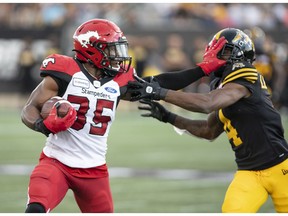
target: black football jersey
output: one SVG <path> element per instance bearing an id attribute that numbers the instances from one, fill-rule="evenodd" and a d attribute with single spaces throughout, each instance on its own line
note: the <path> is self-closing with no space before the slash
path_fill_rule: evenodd
<path id="1" fill-rule="evenodd" d="M 284 136 L 284 132 L 279 112 L 273 107 L 264 79 L 250 63 L 246 62 L 237 62 L 226 67 L 218 84 L 218 88 L 222 88 L 226 84 L 232 82 L 245 86 L 252 94 L 247 98 L 242 98 L 234 104 L 218 111 L 218 118 L 223 124 L 224 130 L 227 135 L 232 148 L 235 153 L 236 161 L 239 170 L 260 170 L 268 168 L 281 162 L 288 157 L 288 146 Z"/>

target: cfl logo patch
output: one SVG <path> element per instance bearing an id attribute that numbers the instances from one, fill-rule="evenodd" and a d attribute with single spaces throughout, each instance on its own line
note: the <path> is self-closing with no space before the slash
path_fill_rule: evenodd
<path id="1" fill-rule="evenodd" d="M 42 63 L 42 65 L 45 69 L 51 61 L 52 64 L 55 64 L 55 58 L 50 57 L 50 58 L 45 59 Z"/>

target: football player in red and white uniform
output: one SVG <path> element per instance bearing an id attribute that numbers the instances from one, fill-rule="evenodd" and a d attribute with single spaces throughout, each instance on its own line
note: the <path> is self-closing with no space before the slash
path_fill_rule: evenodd
<path id="1" fill-rule="evenodd" d="M 22 112 L 22 121 L 30 128 L 44 134 L 48 137 L 44 148 L 37 165 L 30 176 L 26 213 L 39 213 L 50 212 L 60 203 L 70 188 L 73 192 L 78 205 L 82 213 L 102 212 L 113 212 L 113 203 L 109 183 L 108 172 L 106 164 L 107 139 L 110 128 L 115 116 L 116 109 L 120 99 L 129 100 L 130 98 L 127 92 L 127 83 L 134 80 L 137 75 L 131 66 L 131 59 L 128 55 L 128 42 L 122 31 L 111 21 L 100 19 L 93 19 L 84 23 L 77 28 L 73 36 L 75 57 L 70 57 L 58 54 L 49 55 L 42 63 L 41 70 L 42 81 L 31 94 Z M 220 48 L 207 50 L 203 60 L 197 67 L 179 72 L 187 74 L 184 82 L 180 82 L 175 88 L 181 89 L 201 77 L 209 74 L 223 64 L 215 55 Z M 55 105 L 51 110 L 49 116 L 45 119 L 41 119 L 40 112 L 44 102 L 55 96 L 60 96 L 70 102 L 73 106 L 64 118 L 57 117 Z M 177 74 L 173 74 L 170 78 L 173 84 Z M 163 75 L 159 75 L 158 79 L 163 79 Z"/>

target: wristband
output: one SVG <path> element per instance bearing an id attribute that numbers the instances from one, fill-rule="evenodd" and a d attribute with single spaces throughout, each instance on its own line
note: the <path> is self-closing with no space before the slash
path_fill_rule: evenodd
<path id="1" fill-rule="evenodd" d="M 195 71 L 193 75 L 197 76 L 198 79 L 197 80 L 203 77 L 203 76 L 207 76 L 206 75 L 204 71 L 201 67 L 197 65 L 195 69 Z"/>
<path id="2" fill-rule="evenodd" d="M 176 117 L 177 117 L 177 115 L 171 112 L 168 114 L 167 122 L 173 125 L 174 125 Z"/>
<path id="3" fill-rule="evenodd" d="M 39 119 L 38 118 L 34 124 L 34 130 L 38 132 L 40 132 L 47 136 L 48 137 L 51 132 L 48 128 L 47 130 L 47 128 L 43 122 L 43 120 L 44 119 L 40 118 Z"/>
<path id="4" fill-rule="evenodd" d="M 166 95 L 168 91 L 169 90 L 164 88 L 158 87 L 157 86 L 156 93 L 154 95 L 153 99 L 156 100 L 161 100 L 165 99 Z"/>

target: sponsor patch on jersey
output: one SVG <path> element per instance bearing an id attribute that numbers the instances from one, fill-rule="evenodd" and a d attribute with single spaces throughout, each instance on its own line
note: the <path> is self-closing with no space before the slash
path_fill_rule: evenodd
<path id="1" fill-rule="evenodd" d="M 114 93 L 112 94 L 117 93 L 117 90 L 111 87 L 105 87 L 105 90 L 110 93 Z"/>
<path id="2" fill-rule="evenodd" d="M 73 78 L 72 85 L 73 83 L 73 86 L 85 88 L 89 88 L 90 86 L 90 82 L 88 80 L 77 78 Z"/>

